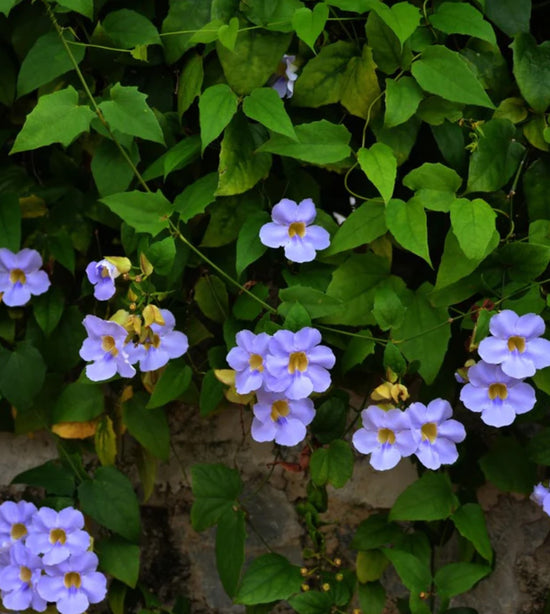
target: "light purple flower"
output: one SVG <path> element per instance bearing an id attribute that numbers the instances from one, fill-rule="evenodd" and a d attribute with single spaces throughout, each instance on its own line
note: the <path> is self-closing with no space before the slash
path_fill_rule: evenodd
<path id="1" fill-rule="evenodd" d="M 7 306 L 23 306 L 30 300 L 31 295 L 40 295 L 47 291 L 51 283 L 46 272 L 39 270 L 43 263 L 40 254 L 35 250 L 26 248 L 15 254 L 6 248 L 0 248 L 0 293 L 3 293 L 2 300 Z"/>
<path id="2" fill-rule="evenodd" d="M 276 78 L 271 87 L 276 90 L 280 98 L 291 98 L 294 90 L 294 83 L 298 77 L 297 72 L 298 68 L 294 63 L 296 56 L 284 54 L 276 73 Z"/>
<path id="3" fill-rule="evenodd" d="M 236 371 L 235 380 L 236 391 L 240 394 L 246 394 L 259 389 L 264 383 L 264 363 L 267 352 L 268 346 L 271 336 L 266 333 L 255 334 L 248 330 L 243 330 L 237 333 L 236 338 L 237 346 L 232 348 L 227 355 L 227 361 L 230 367 Z"/>
<path id="4" fill-rule="evenodd" d="M 108 300 L 114 295 L 116 290 L 114 280 L 121 274 L 116 266 L 107 260 L 104 259 L 97 262 L 95 261 L 90 262 L 86 268 L 86 272 L 88 279 L 94 286 L 94 297 L 98 300 L 104 301 Z"/>
<path id="5" fill-rule="evenodd" d="M 182 356 L 187 350 L 189 346 L 188 339 L 184 333 L 174 330 L 175 319 L 172 313 L 166 309 L 159 310 L 165 324 L 154 322 L 149 326 L 145 328 L 145 338 L 138 344 L 130 343 L 124 347 L 128 353 L 130 363 L 139 362 L 140 371 L 144 372 L 156 370 L 167 364 L 170 359 Z"/>
<path id="6" fill-rule="evenodd" d="M 316 328 L 306 327 L 295 333 L 287 330 L 278 330 L 270 340 L 268 348 L 269 352 L 265 359 L 266 372 L 265 377 L 265 382 L 267 389 L 284 394 L 288 398 L 293 400 L 305 398 L 313 392 L 325 392 L 330 385 L 331 379 L 328 370 L 334 366 L 335 357 L 331 349 L 326 346 L 320 345 L 321 339 L 321 334 Z"/>
<path id="7" fill-rule="evenodd" d="M 102 319 L 92 315 L 88 315 L 84 319 L 83 323 L 88 334 L 80 349 L 80 357 L 93 363 L 86 366 L 86 376 L 93 381 L 100 381 L 108 379 L 118 373 L 123 377 L 133 377 L 136 372 L 129 359 L 129 355 L 125 347 L 127 332 L 120 324 Z"/>
<path id="8" fill-rule="evenodd" d="M 87 550 L 90 543 L 90 536 L 84 529 L 84 518 L 81 512 L 71 507 L 64 508 L 59 512 L 47 507 L 42 507 L 36 513 L 30 526 L 26 544 L 30 551 L 38 555 L 43 555 L 43 561 L 46 566 L 55 565 L 67 559 L 72 555 L 78 554 Z"/>
<path id="9" fill-rule="evenodd" d="M 287 398 L 281 393 L 268 392 L 260 389 L 257 393 L 257 402 L 253 407 L 254 418 L 252 423 L 251 434 L 254 440 L 260 442 L 272 441 L 285 446 L 294 446 L 303 440 L 306 435 L 306 426 L 311 423 L 315 415 L 314 403 L 309 399 L 292 400 Z"/>
<path id="10" fill-rule="evenodd" d="M 36 586 L 42 574 L 42 560 L 28 549 L 20 540 L 10 548 L 9 557 L 9 563 L 0 569 L 0 588 L 2 592 L 2 602 L 4 607 L 9 610 L 21 611 L 31 608 L 36 611 L 41 612 L 47 608 L 47 602 L 37 593 Z"/>
<path id="11" fill-rule="evenodd" d="M 363 428 L 358 429 L 353 435 L 352 440 L 354 447 L 363 454 L 371 454 L 370 463 L 376 470 L 387 470 L 396 466 L 401 458 L 409 456 L 418 448 L 418 438 L 412 430 L 409 415 L 398 409 L 391 409 L 386 411 L 376 406 L 370 406 L 361 412 Z"/>
<path id="12" fill-rule="evenodd" d="M 0 506 L 0 547 L 8 546 L 12 543 L 20 540 L 24 541 L 28 533 L 28 528 L 37 509 L 35 505 L 26 501 L 20 501 L 16 503 L 12 501 L 5 501 Z"/>
<path id="13" fill-rule="evenodd" d="M 98 557 L 93 552 L 85 552 L 80 554 L 76 554 L 57 565 L 44 568 L 46 573 L 38 580 L 37 589 L 40 595 L 49 602 L 55 602 L 58 611 L 62 614 L 81 614 L 87 610 L 89 604 L 98 603 L 104 599 L 106 594 L 106 577 L 101 573 L 96 571 L 98 563 Z"/>
<path id="14" fill-rule="evenodd" d="M 288 260 L 300 263 L 309 262 L 315 259 L 317 250 L 326 249 L 330 243 L 330 235 L 324 228 L 312 224 L 316 216 L 316 208 L 311 198 L 305 199 L 298 204 L 294 201 L 284 198 L 272 208 L 272 222 L 267 223 L 262 226 L 259 233 L 260 241 L 265 245 L 273 248 L 284 247 L 285 256 Z"/>
<path id="15" fill-rule="evenodd" d="M 540 338 L 545 329 L 544 321 L 540 316 L 533 314 L 528 314 L 521 316 L 510 310 L 504 310 L 491 318 L 490 323 L 490 331 L 493 336 L 488 337 L 481 341 L 478 351 L 482 359 L 487 363 L 501 365 L 503 372 L 512 377 L 519 379 L 534 375 L 537 369 L 541 369 L 550 365 L 550 341 Z"/>
<path id="16" fill-rule="evenodd" d="M 481 418 L 483 422 L 491 426 L 500 427 L 510 425 L 515 419 L 516 415 L 526 413 L 534 407 L 536 400 L 535 391 L 531 386 L 506 374 L 500 366 L 480 361 L 469 369 L 468 376 L 470 381 L 461 390 L 460 399 L 467 408 L 474 412 L 481 413 Z"/>
<path id="17" fill-rule="evenodd" d="M 541 482 L 535 486 L 531 495 L 530 494 L 530 499 L 543 508 L 543 511 L 548 515 L 550 515 L 550 490 L 547 486 L 546 488 Z"/>
<path id="18" fill-rule="evenodd" d="M 426 406 L 419 402 L 412 403 L 406 411 L 409 415 L 412 428 L 417 429 L 418 447 L 414 453 L 424 466 L 435 471 L 443 464 L 453 464 L 458 458 L 456 443 L 463 441 L 466 436 L 464 426 L 459 422 L 451 418 L 452 414 L 452 409 L 448 401 L 441 399 L 435 399 Z"/>

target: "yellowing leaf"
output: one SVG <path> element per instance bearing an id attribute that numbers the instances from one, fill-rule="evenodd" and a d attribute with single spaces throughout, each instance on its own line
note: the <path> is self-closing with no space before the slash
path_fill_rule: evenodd
<path id="1" fill-rule="evenodd" d="M 23 218 L 30 218 L 41 217 L 47 214 L 48 210 L 44 200 L 42 198 L 32 195 L 31 196 L 19 198 L 19 204 L 21 208 L 21 214 Z"/>
<path id="2" fill-rule="evenodd" d="M 84 422 L 63 422 L 53 425 L 51 431 L 64 439 L 84 439 L 95 435 L 97 427 L 97 421 L 95 420 Z"/>
<path id="3" fill-rule="evenodd" d="M 95 434 L 95 449 L 101 464 L 104 465 L 114 465 L 117 451 L 116 446 L 116 435 L 113 428 L 113 423 L 110 417 L 105 416 L 98 425 Z"/>

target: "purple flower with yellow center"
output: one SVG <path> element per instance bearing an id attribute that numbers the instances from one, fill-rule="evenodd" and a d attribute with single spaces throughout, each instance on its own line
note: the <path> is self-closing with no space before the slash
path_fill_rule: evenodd
<path id="1" fill-rule="evenodd" d="M 37 589 L 41 597 L 49 602 L 54 602 L 60 614 L 81 614 L 87 610 L 89 605 L 101 602 L 106 597 L 106 577 L 101 573 L 96 571 L 98 563 L 98 557 L 93 552 L 84 552 L 80 554 L 74 554 L 68 559 L 54 566 L 45 567 L 45 574 L 38 580 Z"/>
<path id="2" fill-rule="evenodd" d="M 90 544 L 90 536 L 84 529 L 84 518 L 81 512 L 71 507 L 64 508 L 59 512 L 47 507 L 42 507 L 37 511 L 29 528 L 26 544 L 30 551 L 38 555 L 43 555 L 43 561 L 46 566 L 55 565 L 67 559 L 72 555 L 78 554 L 87 550 Z"/>
<path id="3" fill-rule="evenodd" d="M 528 314 L 521 316 L 510 310 L 504 310 L 491 318 L 490 323 L 491 336 L 481 341 L 478 350 L 480 356 L 487 363 L 500 365 L 504 373 L 511 377 L 519 379 L 535 375 L 536 370 L 550 366 L 550 341 L 540 338 L 546 328 L 543 320 L 540 316 L 533 314 Z"/>
<path id="4" fill-rule="evenodd" d="M 287 330 L 280 330 L 275 333 L 269 342 L 265 363 L 266 370 L 265 381 L 266 388 L 271 391 L 282 393 L 291 400 L 302 399 L 308 396 L 313 392 L 323 392 L 327 390 L 331 382 L 330 374 L 328 370 L 334 366 L 335 357 L 331 349 L 326 346 L 320 345 L 321 339 L 321 334 L 317 329 L 306 327 L 295 333 Z"/>
<path id="5" fill-rule="evenodd" d="M 26 248 L 15 254 L 6 248 L 0 248 L 0 293 L 2 293 L 2 301 L 9 307 L 25 305 L 30 299 L 32 295 L 40 295 L 47 291 L 51 283 L 46 272 L 39 270 L 43 263 L 40 254 L 35 250 Z"/>
<path id="6" fill-rule="evenodd" d="M 296 56 L 284 54 L 282 59 L 277 69 L 275 81 L 272 83 L 271 87 L 276 90 L 280 98 L 291 98 L 294 90 L 294 83 L 298 77 L 297 72 L 298 68 L 294 63 Z"/>
<path id="7" fill-rule="evenodd" d="M 92 315 L 88 315 L 84 319 L 83 324 L 86 329 L 88 336 L 83 343 L 79 353 L 84 360 L 94 362 L 86 366 L 86 376 L 93 381 L 100 381 L 108 379 L 118 373 L 123 377 L 133 377 L 136 372 L 134 368 L 130 363 L 130 357 L 125 347 L 127 332 L 120 324 L 112 321 L 107 321 Z"/>
<path id="8" fill-rule="evenodd" d="M 259 233 L 260 241 L 265 245 L 273 248 L 284 247 L 285 256 L 288 260 L 300 263 L 309 262 L 315 259 L 317 250 L 326 249 L 330 243 L 330 235 L 324 228 L 312 224 L 316 216 L 316 208 L 311 198 L 305 199 L 298 204 L 291 200 L 284 198 L 272 208 L 272 222 L 267 223 L 262 226 Z"/>
<path id="9" fill-rule="evenodd" d="M 466 436 L 464 426 L 452 418 L 452 409 L 448 401 L 441 399 L 435 399 L 426 406 L 419 402 L 412 403 L 405 412 L 409 415 L 411 425 L 416 431 L 418 446 L 414 453 L 424 466 L 435 471 L 443 464 L 453 464 L 459 458 L 456 444 L 464 440 Z"/>
<path id="10" fill-rule="evenodd" d="M 114 280 L 121 274 L 116 266 L 107 260 L 104 259 L 97 262 L 95 261 L 90 262 L 86 268 L 86 272 L 88 279 L 94 286 L 94 297 L 98 300 L 104 301 L 108 300 L 114 295 L 116 290 Z"/>
<path id="11" fill-rule="evenodd" d="M 0 568 L 0 588 L 2 592 L 2 602 L 5 608 L 9 610 L 23 611 L 29 608 L 42 613 L 46 608 L 48 602 L 37 593 L 36 586 L 42 574 L 42 560 L 20 542 L 16 542 L 10 549 L 8 563 Z"/>
<path id="12" fill-rule="evenodd" d="M 246 394 L 259 389 L 263 386 L 264 382 L 265 366 L 264 362 L 267 352 L 268 346 L 271 336 L 266 333 L 255 334 L 248 330 L 242 330 L 236 334 L 236 340 L 237 346 L 233 347 L 229 352 L 226 359 L 230 367 L 235 370 L 235 385 L 236 389 L 239 394 Z"/>
<path id="13" fill-rule="evenodd" d="M 353 445 L 360 452 L 364 454 L 371 454 L 370 463 L 376 470 L 386 470 L 391 469 L 397 465 L 401 458 L 409 456 L 418 448 L 418 436 L 412 431 L 409 414 L 398 409 L 391 409 L 386 411 L 376 406 L 370 406 L 361 412 L 363 428 L 356 431 L 352 438 Z"/>
<path id="14" fill-rule="evenodd" d="M 534 407 L 536 400 L 535 391 L 531 386 L 517 379 L 506 374 L 500 366 L 480 361 L 469 369 L 468 374 L 469 382 L 461 390 L 460 399 L 465 406 L 473 412 L 480 413 L 482 421 L 486 424 L 497 427 L 508 426 L 515 420 L 516 415 L 526 413 Z"/>
<path id="15" fill-rule="evenodd" d="M 535 486 L 531 495 L 530 494 L 530 499 L 540 506 L 547 515 L 550 515 L 550 490 L 547 486 L 546 488 L 541 482 Z"/>
<path id="16" fill-rule="evenodd" d="M 12 543 L 20 540 L 24 541 L 28 533 L 28 528 L 37 509 L 35 505 L 26 501 L 21 501 L 16 503 L 11 501 L 5 501 L 0 506 L 0 547 L 8 546 Z"/>
<path id="17" fill-rule="evenodd" d="M 254 440 L 260 442 L 272 441 L 285 446 L 294 446 L 303 440 L 306 435 L 306 426 L 311 423 L 315 415 L 314 403 L 309 399 L 292 400 L 279 393 L 258 390 L 257 397 L 257 402 L 253 407 L 254 418 L 252 423 L 251 434 Z"/>

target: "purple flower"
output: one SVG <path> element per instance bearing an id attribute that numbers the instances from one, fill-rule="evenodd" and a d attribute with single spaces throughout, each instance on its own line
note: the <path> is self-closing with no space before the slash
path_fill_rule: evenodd
<path id="1" fill-rule="evenodd" d="M 62 614 L 81 614 L 87 610 L 89 604 L 98 603 L 104 599 L 106 594 L 106 577 L 101 573 L 96 571 L 98 563 L 98 557 L 93 552 L 85 552 L 74 555 L 57 565 L 44 568 L 46 573 L 38 580 L 37 589 L 42 598 L 50 602 L 55 602 L 58 611 Z"/>
<path id="2" fill-rule="evenodd" d="M 284 198 L 272 208 L 272 222 L 267 223 L 262 226 L 259 233 L 260 241 L 265 245 L 273 248 L 284 247 L 285 256 L 290 261 L 302 263 L 314 260 L 316 255 L 316 250 L 326 249 L 330 243 L 330 235 L 324 228 L 312 224 L 316 216 L 316 211 L 314 203 L 310 198 L 302 200 L 299 204 L 291 200 Z"/>
<path id="3" fill-rule="evenodd" d="M 370 463 L 376 470 L 387 470 L 396 466 L 401 458 L 409 456 L 418 448 L 418 438 L 412 430 L 409 415 L 398 409 L 392 409 L 385 411 L 376 406 L 370 406 L 361 412 L 363 427 L 355 432 L 352 439 L 354 447 L 363 454 L 371 454 Z"/>
<path id="4" fill-rule="evenodd" d="M 280 98 L 291 98 L 293 94 L 294 84 L 298 76 L 296 73 L 298 68 L 294 63 L 296 56 L 284 54 L 276 73 L 276 78 L 271 87 L 276 90 Z"/>
<path id="5" fill-rule="evenodd" d="M 452 464 L 458 459 L 458 452 L 456 448 L 456 443 L 463 441 L 466 436 L 464 426 L 458 421 L 451 419 L 452 409 L 448 401 L 441 399 L 435 399 L 426 406 L 418 402 L 411 404 L 407 409 L 413 429 L 417 429 L 418 447 L 414 453 L 424 466 L 433 470 L 437 469 L 443 464 Z"/>
<path id="6" fill-rule="evenodd" d="M 268 346 L 271 336 L 266 333 L 254 334 L 248 330 L 243 330 L 237 333 L 236 338 L 237 346 L 231 349 L 227 356 L 227 361 L 231 368 L 236 371 L 235 380 L 235 385 L 236 389 L 239 394 L 245 394 L 260 389 L 264 383 L 264 363 L 266 356 Z"/>
<path id="7" fill-rule="evenodd" d="M 71 507 L 64 508 L 59 512 L 47 507 L 42 507 L 35 513 L 26 542 L 27 547 L 35 554 L 43 554 L 43 561 L 46 566 L 55 565 L 67 559 L 71 556 L 86 551 L 90 543 L 90 536 L 84 529 L 84 518 L 81 512 Z"/>
<path id="8" fill-rule="evenodd" d="M 30 299 L 32 295 L 40 295 L 47 291 L 50 285 L 50 281 L 46 272 L 39 270 L 43 263 L 40 254 L 35 250 L 26 248 L 15 254 L 6 248 L 0 248 L 0 293 L 3 293 L 2 300 L 9 307 L 25 305 Z"/>
<path id="9" fill-rule="evenodd" d="M 541 482 L 535 486 L 531 495 L 530 494 L 530 499 L 542 507 L 544 512 L 548 515 L 550 515 L 550 490 L 547 486 L 546 488 Z"/>
<path id="10" fill-rule="evenodd" d="M 115 322 L 103 320 L 93 315 L 89 315 L 84 318 L 83 324 L 89 336 L 84 341 L 79 353 L 82 358 L 87 361 L 93 361 L 93 363 L 86 366 L 86 376 L 93 381 L 100 381 L 108 379 L 118 373 L 124 377 L 133 377 L 136 372 L 129 359 L 129 355 L 125 347 L 127 332 L 121 325 Z"/>
<path id="11" fill-rule="evenodd" d="M 28 533 L 28 528 L 37 509 L 35 505 L 29 502 L 21 501 L 17 503 L 10 501 L 5 501 L 0 506 L 0 547 L 8 546 L 12 543 L 22 539 L 24 541 Z"/>
<path id="12" fill-rule="evenodd" d="M 86 268 L 86 272 L 88 279 L 94 286 L 94 297 L 98 300 L 104 301 L 110 299 L 115 293 L 115 285 L 114 280 L 121 274 L 116 266 L 105 259 L 98 262 L 94 261 L 90 262 Z"/>
<path id="13" fill-rule="evenodd" d="M 537 369 L 550 366 L 550 341 L 540 338 L 545 329 L 544 321 L 540 316 L 533 314 L 528 314 L 521 316 L 510 310 L 504 310 L 491 318 L 490 323 L 490 331 L 493 336 L 488 337 L 481 341 L 478 351 L 482 359 L 487 363 L 500 365 L 505 374 L 518 379 L 534 375 Z"/>
<path id="14" fill-rule="evenodd" d="M 129 355 L 130 362 L 134 363 L 138 361 L 141 372 L 153 371 L 167 364 L 170 359 L 182 356 L 187 350 L 189 346 L 188 339 L 184 333 L 174 330 L 175 318 L 169 310 L 163 309 L 158 311 L 164 323 L 153 322 L 145 327 L 143 337 L 138 344 L 129 344 L 124 347 Z"/>
<path id="15" fill-rule="evenodd" d="M 0 588 L 2 592 L 2 601 L 5 608 L 11 610 L 21 611 L 31 608 L 36 611 L 41 612 L 46 609 L 47 603 L 37 592 L 36 585 L 42 574 L 42 561 L 19 541 L 10 548 L 10 562 L 0 569 Z"/>
<path id="16" fill-rule="evenodd" d="M 252 423 L 251 434 L 254 440 L 260 442 L 272 441 L 285 446 L 294 446 L 303 440 L 306 435 L 306 426 L 311 423 L 315 415 L 313 402 L 309 399 L 294 400 L 286 398 L 283 394 L 258 390 L 257 397 L 257 402 L 253 407 L 254 418 Z"/>
<path id="17" fill-rule="evenodd" d="M 467 408 L 474 412 L 481 413 L 481 418 L 483 422 L 491 426 L 500 427 L 510 425 L 515 419 L 516 415 L 526 413 L 534 407 L 536 400 L 534 389 L 529 385 L 506 374 L 500 366 L 480 361 L 469 369 L 468 376 L 470 381 L 461 390 L 460 399 Z"/>
<path id="18" fill-rule="evenodd" d="M 287 330 L 280 330 L 275 333 L 269 342 L 268 351 L 265 361 L 266 372 L 265 379 L 266 387 L 272 391 L 282 393 L 288 398 L 293 400 L 306 398 L 313 392 L 325 392 L 330 385 L 331 379 L 328 370 L 334 366 L 335 357 L 331 349 L 326 346 L 320 345 L 321 335 L 318 330 L 310 327 L 306 327 L 295 333 Z"/>

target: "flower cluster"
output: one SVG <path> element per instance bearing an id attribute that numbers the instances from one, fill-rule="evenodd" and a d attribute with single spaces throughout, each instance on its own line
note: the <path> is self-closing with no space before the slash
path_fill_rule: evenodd
<path id="1" fill-rule="evenodd" d="M 469 368 L 467 373 L 468 381 L 462 389 L 460 399 L 467 408 L 474 412 L 481 413 L 481 420 L 491 426 L 499 427 L 511 425 L 516 416 L 528 412 L 534 407 L 536 400 L 534 388 L 522 380 L 535 374 L 536 370 L 550 366 L 550 341 L 540 338 L 545 329 L 543 318 L 534 314 L 528 314 L 521 316 L 510 310 L 504 310 L 491 318 L 489 326 L 491 335 L 481 341 L 478 351 L 482 360 Z"/>
<path id="2" fill-rule="evenodd" d="M 352 439 L 354 447 L 361 453 L 370 454 L 370 463 L 376 470 L 387 470 L 396 466 L 401 458 L 415 454 L 422 464 L 429 469 L 437 469 L 443 464 L 452 464 L 458 459 L 456 444 L 464 440 L 466 435 L 463 425 L 452 418 L 452 410 L 448 401 L 441 399 L 434 399 L 427 406 L 417 401 L 404 410 L 393 408 L 385 410 L 375 405 L 368 406 L 361 414 L 363 427 L 355 432 Z"/>
<path id="3" fill-rule="evenodd" d="M 0 293 L 1 299 L 8 307 L 23 306 L 28 302 L 32 295 L 40 295 L 47 291 L 51 283 L 46 272 L 40 270 L 43 263 L 40 255 L 36 250 L 25 248 L 15 254 L 6 248 L 0 248 Z"/>
<path id="4" fill-rule="evenodd" d="M 61 614 L 80 614 L 86 611 L 89 605 L 102 601 L 106 594 L 106 577 L 97 571 L 98 557 L 90 550 L 90 535 L 84 529 L 84 518 L 81 512 L 71 507 L 64 508 L 59 512 L 47 507 L 37 508 L 31 503 L 24 501 L 17 503 L 6 501 L 0 507 L 0 590 L 3 606 L 8 610 L 22 611 L 31 608 L 38 612 L 43 612 L 49 602 L 54 603 Z"/>
<path id="5" fill-rule="evenodd" d="M 265 333 L 255 334 L 247 330 L 240 331 L 236 336 L 237 346 L 231 349 L 227 356 L 227 362 L 235 372 L 235 387 L 238 394 L 256 393 L 257 401 L 253 408 L 254 416 L 251 433 L 257 442 L 273 441 L 286 446 L 293 446 L 303 440 L 306 434 L 306 426 L 313 420 L 315 413 L 313 402 L 308 397 L 313 392 L 324 392 L 329 388 L 331 381 L 329 370 L 334 366 L 335 357 L 331 349 L 321 344 L 321 334 L 317 329 L 306 327 L 295 333 L 287 330 L 279 330 L 272 336 Z"/>

